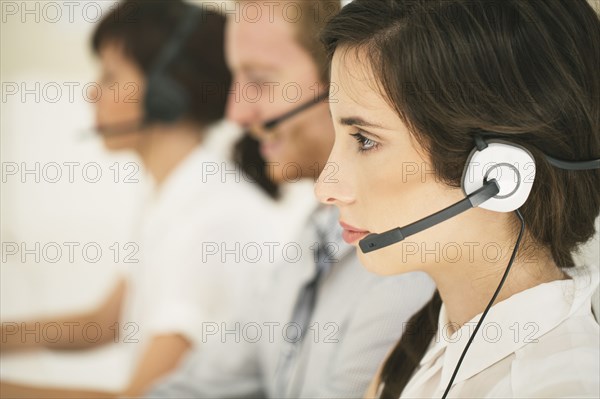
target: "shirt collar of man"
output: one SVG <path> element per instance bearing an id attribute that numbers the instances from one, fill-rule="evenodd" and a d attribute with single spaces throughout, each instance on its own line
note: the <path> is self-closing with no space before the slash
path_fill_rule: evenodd
<path id="1" fill-rule="evenodd" d="M 475 375 L 514 352 L 528 343 L 535 343 L 537 339 L 547 333 L 569 317 L 578 312 L 591 312 L 591 298 L 599 283 L 599 275 L 596 268 L 579 267 L 574 269 L 564 269 L 571 279 L 554 281 L 540 285 L 516 294 L 492 307 L 486 317 L 465 357 L 453 384 L 454 385 Z M 448 383 L 469 338 L 481 316 L 480 313 L 452 334 L 444 303 L 442 304 L 438 322 L 438 329 L 429 349 L 420 362 L 421 366 L 432 364 L 439 356 L 444 355 L 440 387 L 445 387 Z"/>
<path id="2" fill-rule="evenodd" d="M 331 244 L 331 257 L 332 262 L 336 263 L 352 252 L 353 246 L 343 241 L 342 234 L 342 229 L 339 223 L 339 211 L 336 207 L 328 205 L 319 205 L 311 217 L 311 221 L 314 226 L 317 238 L 320 235 L 325 237 L 325 241 L 327 244 Z"/>

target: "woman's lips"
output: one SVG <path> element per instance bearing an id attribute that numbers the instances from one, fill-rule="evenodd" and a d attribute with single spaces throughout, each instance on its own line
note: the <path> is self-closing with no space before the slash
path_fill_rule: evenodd
<path id="1" fill-rule="evenodd" d="M 340 221 L 340 225 L 342 226 L 343 230 L 342 237 L 345 242 L 349 244 L 353 244 L 357 242 L 368 235 L 370 232 L 366 230 L 360 229 Z"/>

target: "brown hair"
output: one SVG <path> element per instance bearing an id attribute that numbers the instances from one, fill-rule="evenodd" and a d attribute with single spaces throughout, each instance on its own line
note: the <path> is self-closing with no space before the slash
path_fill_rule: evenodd
<path id="1" fill-rule="evenodd" d="M 168 68 L 169 75 L 187 90 L 191 103 L 190 112 L 185 116 L 202 125 L 207 125 L 223 118 L 231 76 L 225 62 L 224 49 L 224 35 L 225 17 L 213 11 L 204 8 L 199 15 L 194 30 L 186 40 L 180 52 Z M 103 46 L 112 43 L 122 45 L 127 56 L 148 74 L 160 52 L 169 40 L 183 16 L 191 6 L 180 0 L 165 0 L 157 1 L 127 0 L 122 2 L 103 18 L 94 31 L 91 44 L 94 51 L 98 55 Z"/>
<path id="2" fill-rule="evenodd" d="M 320 34 L 329 20 L 339 12 L 341 8 L 340 0 L 321 0 L 319 1 L 307 0 L 295 2 L 301 11 L 301 16 L 296 30 L 298 41 L 311 55 L 320 72 L 321 83 L 329 83 L 329 61 L 326 50 L 323 45 L 320 39 Z"/>
<path id="3" fill-rule="evenodd" d="M 298 18 L 290 19 L 290 23 L 295 22 L 298 42 L 302 47 L 310 53 L 317 67 L 321 81 L 320 83 L 329 84 L 329 59 L 326 51 L 320 39 L 320 33 L 332 17 L 338 13 L 341 7 L 340 0 L 284 0 L 285 3 L 292 3 L 299 9 Z M 236 144 L 234 150 L 234 158 L 247 175 L 253 179 L 269 196 L 275 199 L 279 197 L 279 186 L 270 179 L 266 172 L 266 163 L 260 154 L 258 141 L 246 133 Z M 237 0 L 241 5 L 247 0 Z"/>
<path id="4" fill-rule="evenodd" d="M 343 9 L 328 25 L 322 37 L 330 56 L 339 48 L 348 56 L 360 54 L 374 73 L 383 94 L 431 159 L 436 173 L 449 186 L 460 187 L 463 167 L 474 145 L 474 136 L 481 132 L 492 132 L 494 136 L 525 147 L 533 154 L 536 162 L 536 178 L 530 196 L 521 209 L 527 226 L 527 236 L 533 243 L 546 249 L 559 267 L 574 267 L 573 250 L 594 236 L 594 220 L 600 212 L 600 171 L 564 171 L 550 166 L 543 154 L 571 161 L 591 160 L 600 157 L 600 75 L 597 71 L 600 60 L 600 33 L 599 17 L 585 0 L 355 0 Z M 433 299 L 410 320 L 411 331 L 404 334 L 384 365 L 381 377 L 385 385 L 382 396 L 398 398 L 424 354 L 436 330 L 441 301 L 437 292 Z"/>
<path id="5" fill-rule="evenodd" d="M 280 0 L 275 8 L 275 12 L 282 13 L 286 21 L 296 27 L 296 37 L 298 42 L 312 57 L 320 73 L 321 83 L 329 84 L 329 62 L 326 50 L 323 45 L 320 39 L 320 34 L 329 20 L 339 12 L 341 8 L 341 4 L 340 0 Z M 236 0 L 236 2 L 242 5 L 245 3 L 256 3 L 256 1 L 242 0 Z M 289 11 L 291 5 L 294 5 L 294 11 Z"/>

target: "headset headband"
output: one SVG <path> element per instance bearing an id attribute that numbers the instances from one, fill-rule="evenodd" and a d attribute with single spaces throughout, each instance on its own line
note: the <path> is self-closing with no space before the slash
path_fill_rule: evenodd
<path id="1" fill-rule="evenodd" d="M 180 52 L 185 40 L 192 32 L 196 25 L 196 20 L 201 11 L 199 7 L 189 5 L 185 5 L 186 9 L 185 13 L 172 36 L 162 50 L 156 60 L 150 71 L 150 75 L 153 75 L 163 73 L 168 66 L 177 56 Z"/>

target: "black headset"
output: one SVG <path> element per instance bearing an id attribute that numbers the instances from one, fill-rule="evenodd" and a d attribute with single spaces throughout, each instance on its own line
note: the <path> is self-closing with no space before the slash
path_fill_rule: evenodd
<path id="1" fill-rule="evenodd" d="M 146 92 L 144 97 L 145 123 L 154 122 L 165 122 L 170 123 L 179 119 L 189 108 L 189 96 L 186 90 L 171 77 L 165 73 L 167 68 L 176 58 L 180 53 L 186 39 L 191 35 L 197 24 L 197 17 L 200 13 L 200 8 L 190 5 L 186 5 L 187 10 L 173 35 L 161 51 L 149 73 L 147 81 Z"/>

